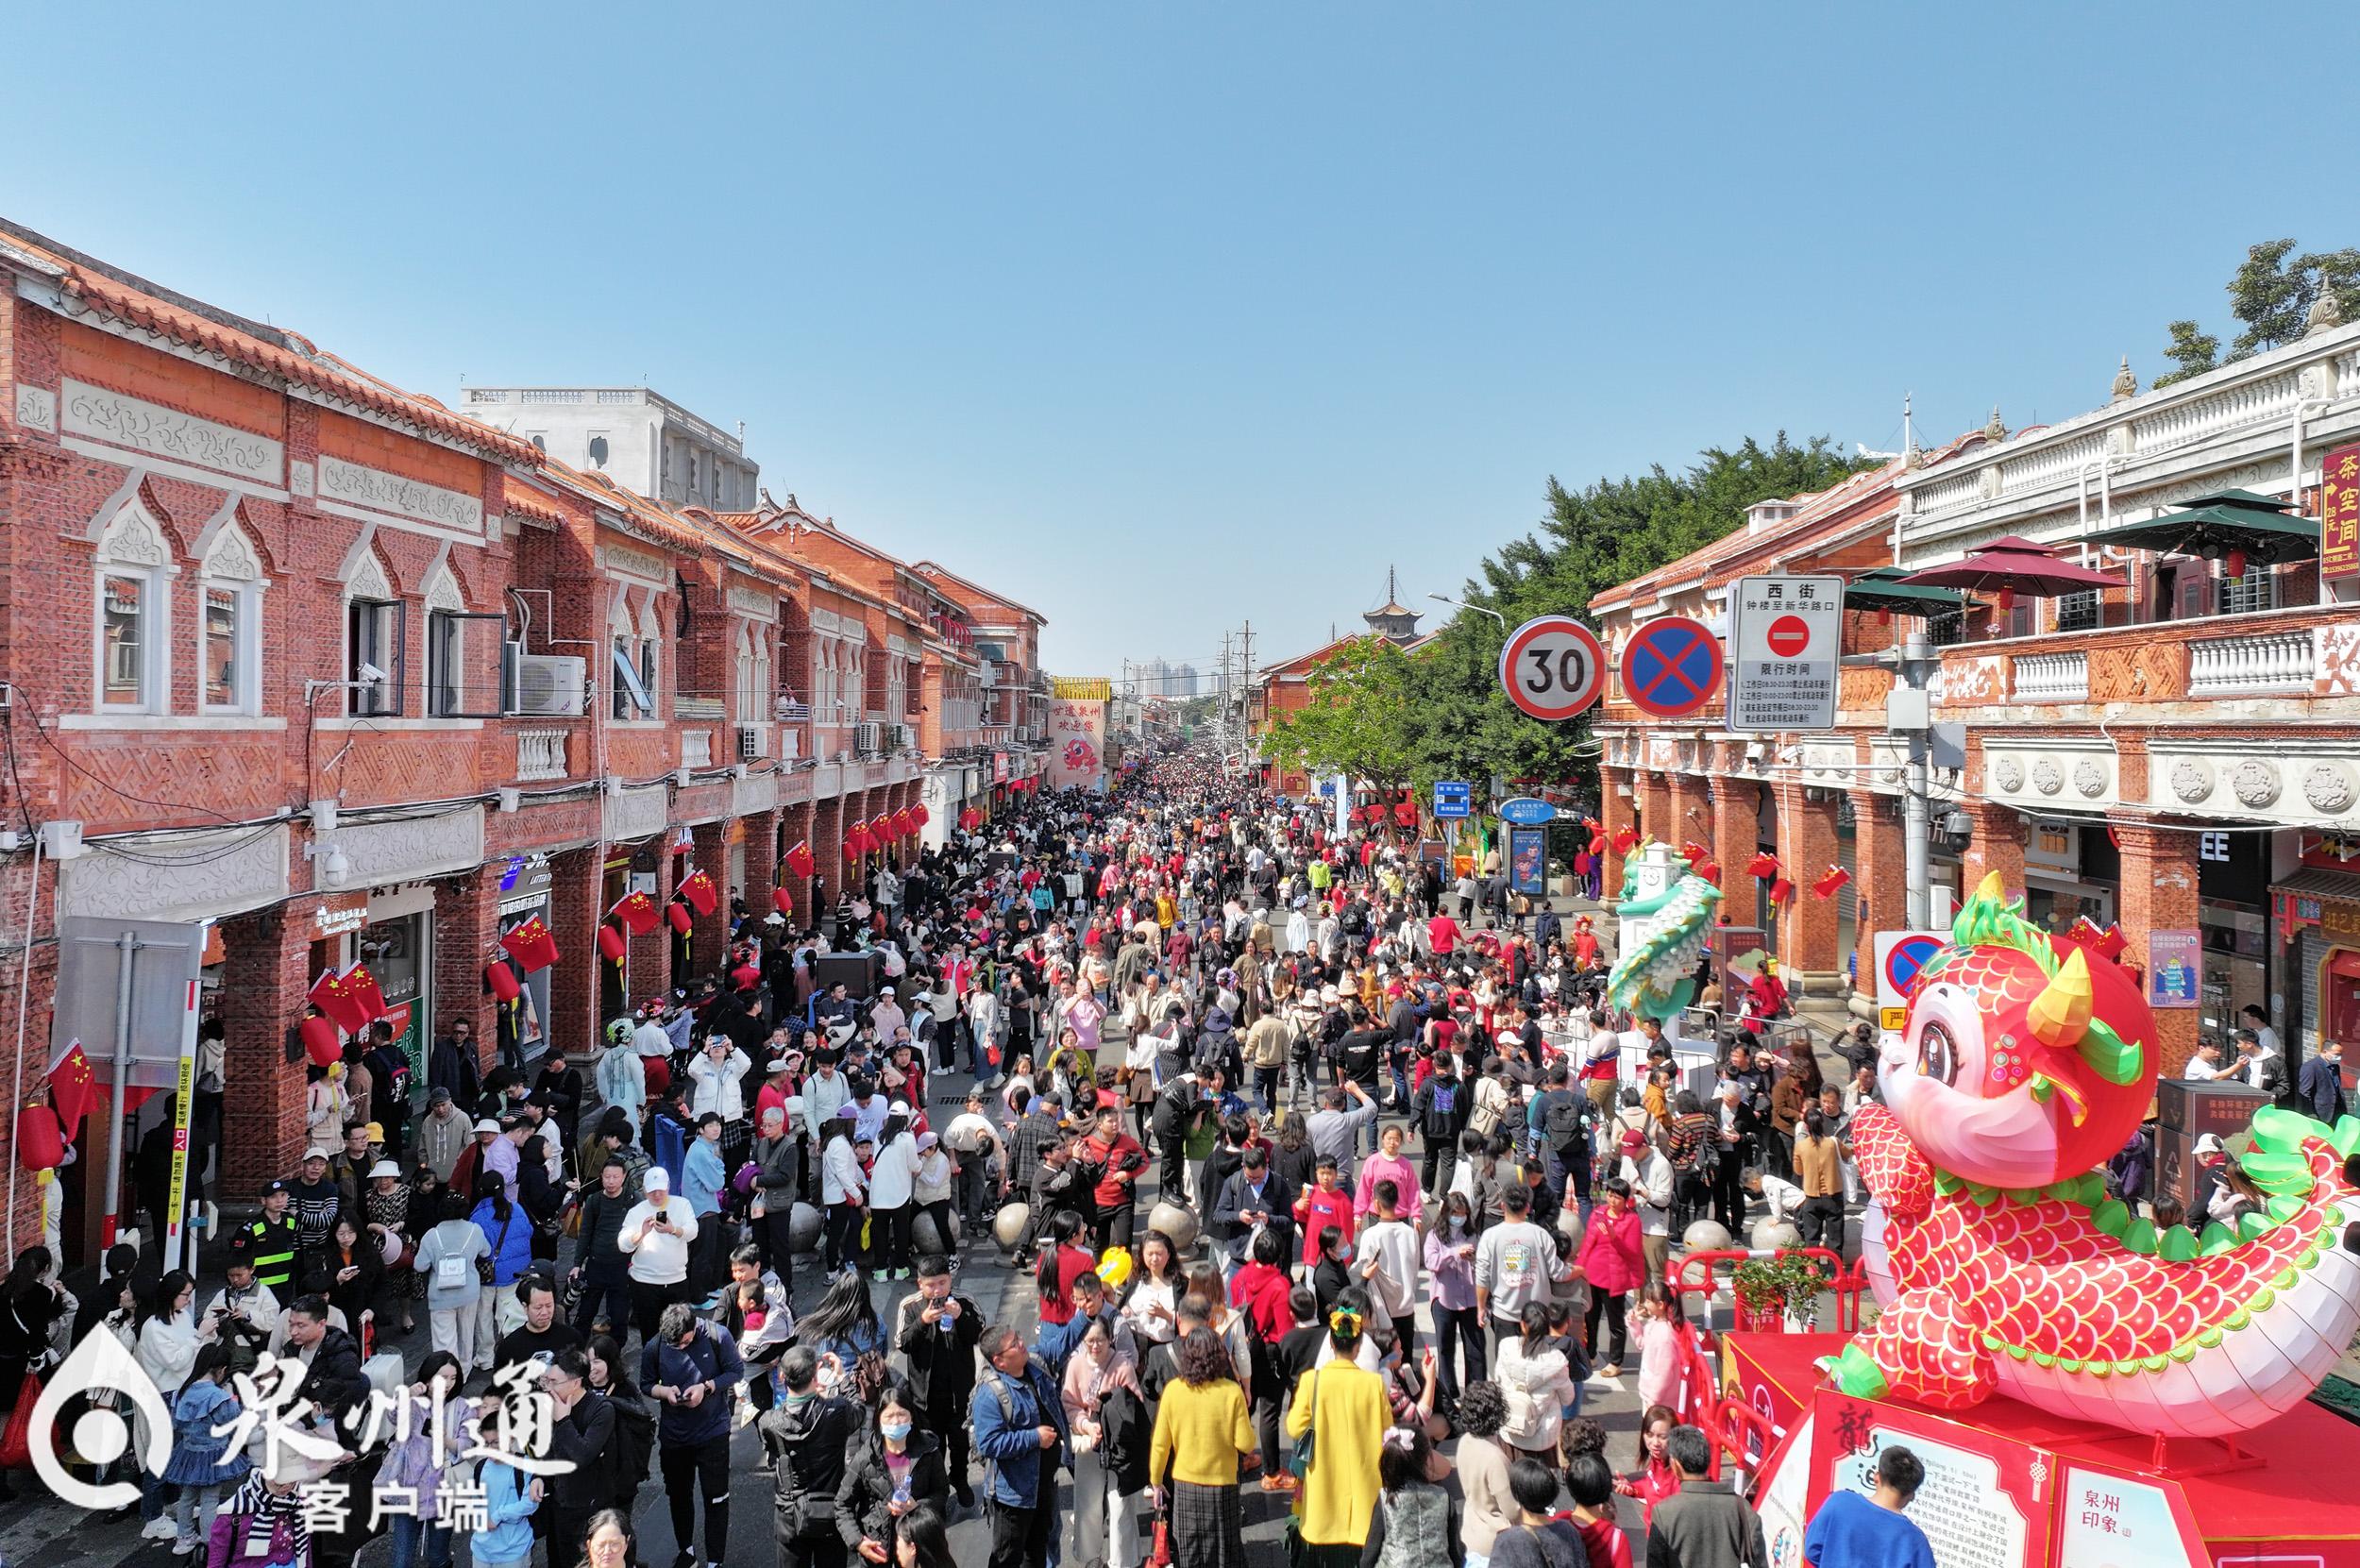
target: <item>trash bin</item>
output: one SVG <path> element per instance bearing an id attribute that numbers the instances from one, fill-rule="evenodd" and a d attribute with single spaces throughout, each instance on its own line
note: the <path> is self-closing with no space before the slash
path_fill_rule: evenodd
<path id="1" fill-rule="evenodd" d="M 2155 1188 L 2157 1194 L 2171 1197 L 2187 1206 L 2194 1205 L 2194 1143 L 2204 1134 L 2214 1134 L 2225 1142 L 2247 1130 L 2256 1110 L 2272 1103 L 2271 1094 L 2239 1082 L 2172 1080 L 2161 1080 L 2157 1087 L 2158 1117 Z M 2202 1216 L 2191 1215 L 2192 1228 L 2202 1229 Z"/>

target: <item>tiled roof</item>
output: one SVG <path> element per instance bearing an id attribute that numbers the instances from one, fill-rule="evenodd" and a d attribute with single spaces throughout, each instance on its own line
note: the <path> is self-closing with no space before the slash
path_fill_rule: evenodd
<path id="1" fill-rule="evenodd" d="M 228 312 L 209 314 L 135 287 L 91 259 L 54 250 L 22 229 L 4 231 L 10 245 L 48 262 L 59 271 L 59 289 L 89 308 L 126 324 L 345 399 L 503 459 L 531 463 L 541 455 L 527 441 L 457 415 L 431 397 L 396 388 L 288 331 L 276 329 L 278 343 L 233 325 Z"/>

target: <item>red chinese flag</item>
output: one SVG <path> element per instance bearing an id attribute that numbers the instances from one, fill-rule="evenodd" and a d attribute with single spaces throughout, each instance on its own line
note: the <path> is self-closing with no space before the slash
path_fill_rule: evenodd
<path id="1" fill-rule="evenodd" d="M 627 942 L 621 930 L 612 920 L 600 922 L 596 940 L 600 953 L 609 960 L 620 964 L 627 952 Z"/>
<path id="2" fill-rule="evenodd" d="M 311 987 L 307 999 L 338 1028 L 348 1034 L 359 1034 L 373 1018 L 362 996 L 347 975 L 329 969 L 323 972 Z"/>
<path id="3" fill-rule="evenodd" d="M 694 919 L 688 906 L 678 899 L 666 904 L 666 917 L 675 932 L 685 936 L 691 930 Z"/>
<path id="4" fill-rule="evenodd" d="M 882 848 L 890 843 L 896 837 L 889 815 L 881 815 L 869 823 L 869 835 L 873 847 Z"/>
<path id="5" fill-rule="evenodd" d="M 521 983 L 514 968 L 505 961 L 496 959 L 486 964 L 484 970 L 485 985 L 489 993 L 497 1003 L 504 1003 L 514 1000 L 521 993 Z"/>
<path id="6" fill-rule="evenodd" d="M 1757 878 L 1776 878 L 1779 875 L 1780 866 L 1776 856 L 1765 851 L 1757 853 L 1748 864 L 1748 873 Z"/>
<path id="7" fill-rule="evenodd" d="M 644 936 L 653 932 L 661 921 L 661 915 L 652 897 L 644 891 L 634 891 L 618 900 L 608 913 L 609 919 L 618 921 L 632 936 Z"/>
<path id="8" fill-rule="evenodd" d="M 806 877 L 812 875 L 816 868 L 816 859 L 806 840 L 799 840 L 786 856 L 787 867 L 796 876 Z"/>
<path id="9" fill-rule="evenodd" d="M 1717 861 L 1708 858 L 1696 862 L 1691 868 L 1693 874 L 1717 885 L 1720 870 Z"/>
<path id="10" fill-rule="evenodd" d="M 527 974 L 551 967 L 560 955 L 553 936 L 538 915 L 534 915 L 516 925 L 500 938 L 499 946 L 514 958 Z"/>
<path id="11" fill-rule="evenodd" d="M 346 986 L 355 993 L 365 1012 L 365 1020 L 373 1020 L 385 1016 L 390 1009 L 379 984 L 362 964 L 356 962 L 345 976 Z"/>
<path id="12" fill-rule="evenodd" d="M 681 897 L 686 900 L 699 916 L 711 916 L 718 906 L 718 893 L 712 878 L 703 870 L 698 869 L 683 880 L 679 891 Z"/>
<path id="13" fill-rule="evenodd" d="M 893 820 L 896 837 L 907 837 L 913 833 L 915 824 L 912 812 L 906 808 L 893 812 Z"/>
<path id="14" fill-rule="evenodd" d="M 78 1138 L 83 1118 L 95 1097 L 94 1074 L 78 1039 L 70 1043 L 66 1054 L 50 1074 L 49 1085 L 57 1119 L 68 1141 Z"/>
<path id="15" fill-rule="evenodd" d="M 24 1169 L 35 1172 L 55 1170 L 63 1160 L 64 1141 L 57 1113 L 47 1106 L 31 1104 L 20 1108 L 16 1129 L 16 1140 L 19 1162 Z"/>
<path id="16" fill-rule="evenodd" d="M 326 1067 L 333 1064 L 341 1058 L 342 1041 L 335 1023 L 328 1017 L 315 1013 L 304 1019 L 298 1030 L 308 1058 L 316 1065 Z"/>
<path id="17" fill-rule="evenodd" d="M 911 820 L 916 827 L 922 828 L 930 823 L 931 812 L 922 802 L 908 809 Z"/>
<path id="18" fill-rule="evenodd" d="M 1702 861 L 1710 857 L 1710 852 L 1706 846 L 1696 841 L 1691 840 L 1684 843 L 1681 850 L 1682 857 L 1694 863 Z"/>
<path id="19" fill-rule="evenodd" d="M 1852 880 L 1851 873 L 1838 866 L 1830 865 L 1825 874 L 1813 884 L 1813 892 L 1818 898 L 1825 899 L 1834 896 L 1836 892 Z"/>

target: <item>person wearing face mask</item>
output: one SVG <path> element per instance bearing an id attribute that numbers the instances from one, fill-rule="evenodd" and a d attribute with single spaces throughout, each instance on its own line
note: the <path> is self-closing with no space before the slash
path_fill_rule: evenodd
<path id="1" fill-rule="evenodd" d="M 835 1524 L 845 1543 L 867 1564 L 884 1565 L 892 1561 L 897 1550 L 900 1520 L 921 1503 L 940 1509 L 948 1500 L 943 1442 L 934 1432 L 918 1428 L 914 1397 L 905 1386 L 890 1386 L 880 1398 L 874 1417 L 848 1462 L 834 1497 Z"/>
<path id="2" fill-rule="evenodd" d="M 906 1366 L 914 1412 L 920 1425 L 945 1441 L 950 1482 L 963 1507 L 972 1507 L 974 1497 L 968 1480 L 969 1440 L 967 1418 L 975 1377 L 975 1350 L 985 1327 L 982 1315 L 971 1300 L 953 1291 L 949 1260 L 938 1254 L 920 1258 L 918 1268 L 918 1289 L 901 1300 L 892 1343 Z"/>
<path id="3" fill-rule="evenodd" d="M 1475 1261 L 1477 1240 L 1470 1200 L 1464 1193 L 1452 1192 L 1443 1203 L 1441 1223 L 1427 1232 L 1424 1240 L 1424 1260 L 1428 1276 L 1428 1301 L 1441 1396 L 1446 1404 L 1455 1405 L 1461 1387 L 1486 1377 L 1485 1343 L 1475 1292 Z"/>

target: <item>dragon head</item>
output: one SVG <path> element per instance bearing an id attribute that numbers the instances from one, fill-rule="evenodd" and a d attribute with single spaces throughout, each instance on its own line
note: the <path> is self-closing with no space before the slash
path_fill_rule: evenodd
<path id="1" fill-rule="evenodd" d="M 2021 901 L 2006 902 L 1997 874 L 1987 878 L 1958 914 L 1949 942 L 1925 966 L 1913 985 L 1905 1030 L 1880 1058 L 1880 1079 L 1885 1103 L 1933 1165 L 1970 1182 L 2001 1188 L 2032 1188 L 2069 1179 L 2099 1165 L 2126 1141 L 2144 1115 L 2156 1081 L 2153 1018 L 2136 983 L 2115 962 L 2078 942 L 2052 937 L 2023 919 Z"/>

